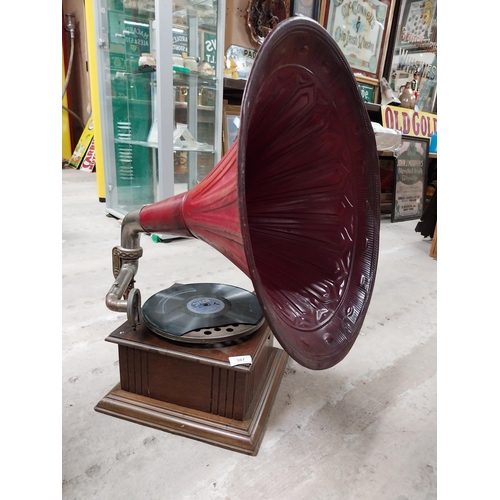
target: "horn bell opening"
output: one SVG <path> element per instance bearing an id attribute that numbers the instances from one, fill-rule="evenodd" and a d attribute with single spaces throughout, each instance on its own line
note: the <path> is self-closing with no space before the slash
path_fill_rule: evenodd
<path id="1" fill-rule="evenodd" d="M 314 370 L 330 368 L 342 360 L 351 349 L 359 333 L 370 302 L 375 280 L 379 247 L 380 211 L 380 186 L 378 157 L 373 130 L 351 69 L 334 40 L 318 23 L 307 18 L 294 17 L 280 23 L 267 38 L 257 54 L 243 97 L 238 148 L 238 184 L 242 239 L 250 275 L 265 315 L 276 338 L 287 353 L 300 364 Z"/>

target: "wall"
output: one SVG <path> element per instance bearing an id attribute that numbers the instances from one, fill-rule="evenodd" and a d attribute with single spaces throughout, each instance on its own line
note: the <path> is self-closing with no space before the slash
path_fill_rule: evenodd
<path id="1" fill-rule="evenodd" d="M 85 125 L 91 113 L 91 104 L 89 80 L 87 66 L 87 45 L 84 0 L 62 0 L 62 22 L 64 27 L 65 19 L 65 14 L 70 14 L 74 16 L 73 21 L 75 25 L 74 55 L 70 78 L 68 86 L 68 108 L 79 116 Z M 70 115 L 70 118 L 73 129 L 73 142 L 72 147 L 74 148 L 84 129 L 77 120 Z M 67 50 L 66 59 L 66 63 L 68 63 L 70 51 L 70 43 L 71 41 L 69 32 L 64 31 L 63 35 L 65 38 Z"/>

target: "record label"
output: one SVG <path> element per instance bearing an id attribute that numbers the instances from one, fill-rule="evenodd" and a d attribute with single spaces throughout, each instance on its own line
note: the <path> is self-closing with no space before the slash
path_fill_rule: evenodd
<path id="1" fill-rule="evenodd" d="M 210 297 L 201 297 L 203 298 L 194 299 L 188 302 L 186 305 L 189 311 L 200 314 L 212 314 L 217 313 L 223 310 L 225 308 L 223 301 L 216 298 Z"/>

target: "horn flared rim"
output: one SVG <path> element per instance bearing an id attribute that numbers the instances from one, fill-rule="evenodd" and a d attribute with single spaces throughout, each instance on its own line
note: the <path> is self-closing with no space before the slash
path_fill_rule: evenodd
<path id="1" fill-rule="evenodd" d="M 266 39 L 258 52 L 243 95 L 238 146 L 238 195 L 242 238 L 250 277 L 271 330 L 285 351 L 301 365 L 314 370 L 330 368 L 342 360 L 351 349 L 359 333 L 372 296 L 378 259 L 380 218 L 380 187 L 378 157 L 373 130 L 351 69 L 337 44 L 317 22 L 307 18 L 294 17 L 281 22 Z M 294 106 L 302 113 L 301 102 L 305 103 L 304 125 L 291 125 L 286 116 Z M 309 160 L 312 153 L 294 145 L 309 141 L 318 145 L 311 151 L 318 161 Z M 276 121 L 286 130 L 293 130 L 296 140 L 291 141 L 283 129 L 273 134 Z M 282 144 L 288 144 L 284 152 L 288 160 L 274 160 L 273 152 L 283 149 Z M 283 88 L 290 89 L 295 98 L 287 106 Z M 309 184 L 315 173 L 327 183 Z M 275 191 L 266 196 L 264 184 L 274 186 Z M 298 192 L 298 200 L 286 196 L 292 190 Z M 337 120 L 323 121 L 324 116 L 336 116 Z M 343 218 L 350 221 L 342 227 L 338 220 Z M 305 211 L 293 215 L 299 206 Z M 310 200 L 318 200 L 318 210 Z M 292 180 L 294 171 L 299 180 Z M 308 175 L 300 173 L 308 168 Z M 267 205 L 274 209 L 266 212 Z"/>

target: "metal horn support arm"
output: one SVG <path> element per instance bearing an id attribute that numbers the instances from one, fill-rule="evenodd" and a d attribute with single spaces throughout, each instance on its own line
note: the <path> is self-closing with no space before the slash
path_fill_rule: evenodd
<path id="1" fill-rule="evenodd" d="M 141 305 L 140 290 L 133 288 L 134 278 L 138 269 L 138 260 L 143 255 L 143 250 L 140 246 L 140 233 L 145 232 L 139 221 L 140 209 L 127 213 L 122 222 L 121 235 L 121 246 L 114 247 L 112 251 L 113 269 L 115 280 L 112 286 L 106 296 L 105 303 L 109 310 L 120 312 L 126 312 L 128 319 L 132 326 L 137 326 L 140 322 L 140 309 Z"/>

